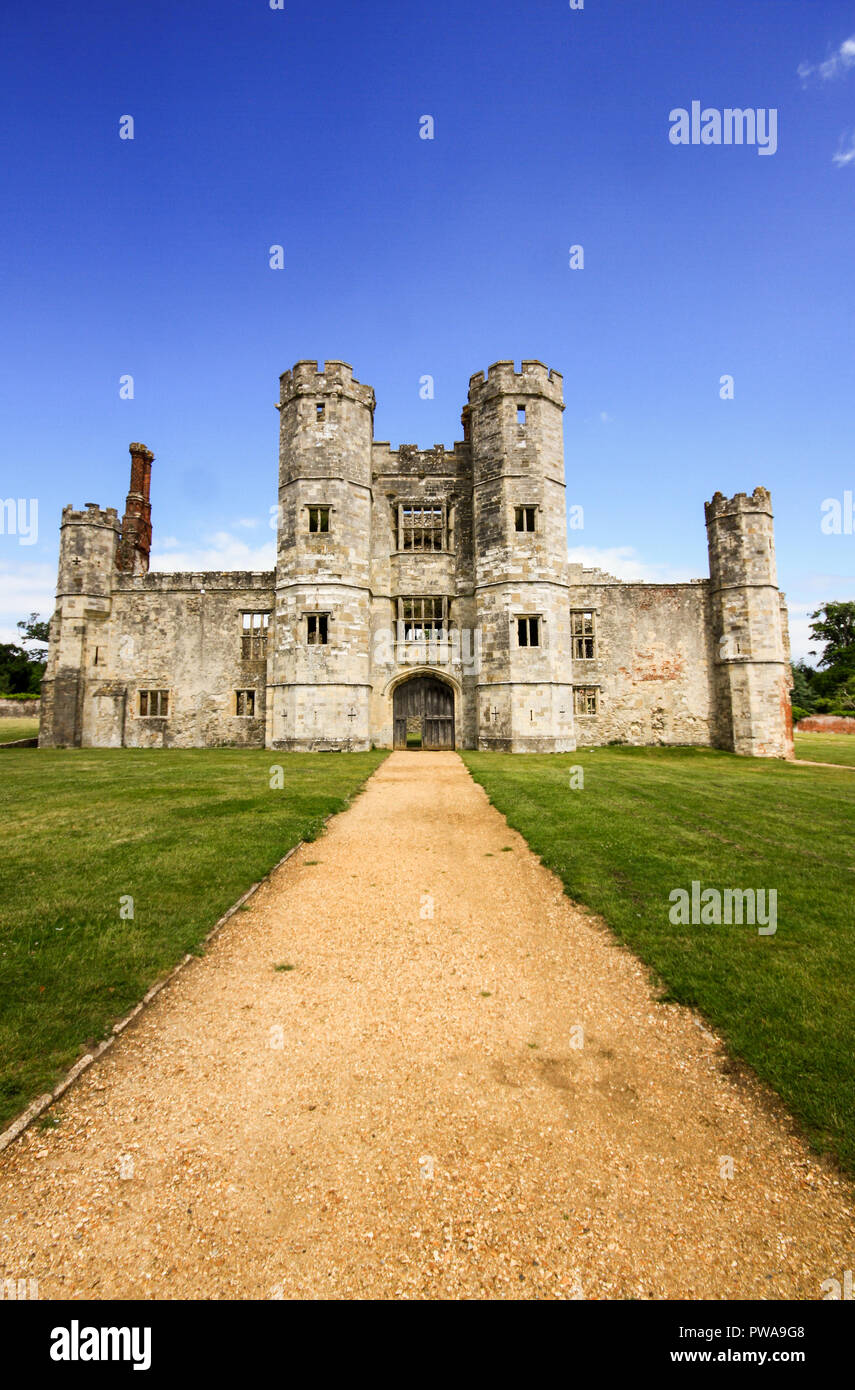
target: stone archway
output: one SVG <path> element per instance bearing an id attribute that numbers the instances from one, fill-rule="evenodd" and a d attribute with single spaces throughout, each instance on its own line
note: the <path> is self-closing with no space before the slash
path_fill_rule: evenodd
<path id="1" fill-rule="evenodd" d="M 447 683 L 434 675 L 414 675 L 397 686 L 393 693 L 394 748 L 453 749 L 455 745 L 454 722 L 454 689 Z"/>

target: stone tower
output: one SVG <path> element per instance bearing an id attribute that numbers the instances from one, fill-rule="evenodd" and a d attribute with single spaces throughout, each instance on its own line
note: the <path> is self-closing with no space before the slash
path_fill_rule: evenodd
<path id="1" fill-rule="evenodd" d="M 96 668 L 106 663 L 113 580 L 121 529 L 115 507 L 102 510 L 97 503 L 88 503 L 84 511 L 75 511 L 69 504 L 62 511 L 56 607 L 51 621 L 48 663 L 42 685 L 42 708 L 39 741 L 41 746 L 76 747 L 85 741 L 94 712 L 85 699 L 87 680 L 98 674 Z"/>
<path id="2" fill-rule="evenodd" d="M 782 597 L 777 586 L 772 505 L 769 490 L 758 486 L 750 497 L 742 492 L 728 500 L 719 492 L 705 506 L 710 565 L 710 587 L 714 683 L 719 712 L 721 743 L 738 754 L 793 758 L 793 741 L 789 691 L 792 683 Z"/>
<path id="3" fill-rule="evenodd" d="M 280 443 L 278 529 L 273 642 L 268 664 L 267 747 L 299 750 L 331 748 L 362 749 L 370 747 L 371 517 L 371 466 L 375 396 L 373 389 L 354 380 L 351 366 L 342 362 L 301 361 L 280 377 Z"/>
<path id="4" fill-rule="evenodd" d="M 508 751 L 560 752 L 575 749 L 573 706 L 562 417 L 563 405 L 562 377 L 538 361 L 523 361 L 517 374 L 513 362 L 501 361 L 470 378 L 469 417 L 473 475 L 473 540 L 477 623 L 481 636 L 481 668 L 477 691 L 477 746 Z"/>

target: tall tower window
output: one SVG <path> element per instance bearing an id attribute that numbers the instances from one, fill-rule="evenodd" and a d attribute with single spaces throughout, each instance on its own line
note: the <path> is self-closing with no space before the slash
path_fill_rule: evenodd
<path id="1" fill-rule="evenodd" d="M 266 658 L 267 650 L 267 639 L 269 627 L 269 612 L 243 611 L 242 616 L 241 643 L 241 655 L 243 660 L 261 660 Z"/>
<path id="2" fill-rule="evenodd" d="M 523 425 L 526 423 L 526 405 L 518 405 L 516 413 L 517 419 L 517 423 Z"/>
<path id="3" fill-rule="evenodd" d="M 595 658 L 596 654 L 595 612 L 588 610 L 573 610 L 571 616 L 572 655 L 574 660 L 590 660 Z"/>
<path id="4" fill-rule="evenodd" d="M 308 613 L 306 617 L 306 639 L 308 645 L 328 645 L 328 615 L 320 613 Z"/>
<path id="5" fill-rule="evenodd" d="M 444 550 L 445 528 L 445 509 L 443 505 L 414 505 L 404 504 L 399 507 L 399 550 L 418 552 L 435 552 Z"/>
<path id="6" fill-rule="evenodd" d="M 536 528 L 536 506 L 521 506 L 515 508 L 515 528 L 517 532 L 534 532 Z"/>
<path id="7" fill-rule="evenodd" d="M 325 403 L 317 403 L 315 407 L 315 417 L 317 423 L 321 423 L 325 420 L 326 410 Z"/>
<path id="8" fill-rule="evenodd" d="M 539 647 L 541 643 L 541 620 L 539 616 L 528 616 L 517 618 L 518 647 Z"/>
<path id="9" fill-rule="evenodd" d="M 330 529 L 330 506 L 310 506 L 308 509 L 308 529 L 310 533 L 327 533 Z"/>

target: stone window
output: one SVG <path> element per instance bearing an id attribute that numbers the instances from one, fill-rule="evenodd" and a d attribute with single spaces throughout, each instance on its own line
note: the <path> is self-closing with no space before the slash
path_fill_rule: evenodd
<path id="1" fill-rule="evenodd" d="M 168 715 L 169 694 L 168 690 L 140 690 L 139 695 L 139 714 L 143 717 L 164 717 Z"/>
<path id="2" fill-rule="evenodd" d="M 243 611 L 242 616 L 242 641 L 241 654 L 243 660 L 262 660 L 266 658 L 267 652 L 267 642 L 270 612 L 258 611 Z"/>
<path id="3" fill-rule="evenodd" d="M 590 610 L 572 610 L 571 615 L 572 655 L 574 660 L 590 660 L 595 658 L 596 650 L 595 613 Z"/>
<path id="4" fill-rule="evenodd" d="M 306 618 L 306 639 L 308 645 L 328 645 L 328 614 L 320 613 L 307 613 Z"/>
<path id="5" fill-rule="evenodd" d="M 526 423 L 526 405 L 517 405 L 517 423 L 523 425 Z"/>
<path id="6" fill-rule="evenodd" d="M 541 620 L 539 616 L 517 617 L 518 647 L 537 647 L 541 646 L 540 637 L 540 628 Z"/>
<path id="7" fill-rule="evenodd" d="M 235 712 L 237 716 L 255 716 L 255 705 L 256 693 L 254 689 L 247 690 L 238 690 L 234 693 L 236 697 Z"/>
<path id="8" fill-rule="evenodd" d="M 517 532 L 534 532 L 536 528 L 536 506 L 520 506 L 515 508 L 515 528 Z"/>
<path id="9" fill-rule="evenodd" d="M 310 533 L 328 533 L 330 529 L 330 506 L 308 506 L 308 529 Z"/>
<path id="10" fill-rule="evenodd" d="M 574 706 L 575 714 L 581 716 L 597 715 L 599 711 L 599 689 L 595 687 L 574 687 Z"/>
<path id="11" fill-rule="evenodd" d="M 439 640 L 447 636 L 448 622 L 448 599 L 443 596 L 415 596 L 398 597 L 398 641 L 416 641 Z"/>
<path id="12" fill-rule="evenodd" d="M 317 423 L 323 423 L 325 419 L 326 409 L 325 403 L 317 403 L 315 407 L 315 417 Z"/>
<path id="13" fill-rule="evenodd" d="M 445 530 L 445 509 L 442 504 L 430 505 L 403 504 L 399 508 L 399 535 L 398 548 L 403 551 L 424 552 L 435 552 L 444 550 Z"/>

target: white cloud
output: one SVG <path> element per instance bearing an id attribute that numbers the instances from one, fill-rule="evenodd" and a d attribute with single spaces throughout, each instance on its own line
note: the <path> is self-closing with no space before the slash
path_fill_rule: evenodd
<path id="1" fill-rule="evenodd" d="M 803 63 L 799 65 L 798 74 L 804 85 L 815 75 L 822 81 L 832 80 L 842 75 L 855 66 L 855 34 L 842 42 L 839 47 L 823 62 L 816 64 Z"/>
<path id="2" fill-rule="evenodd" d="M 276 557 L 276 543 L 272 533 L 269 540 L 255 547 L 251 547 L 243 540 L 224 530 L 205 538 L 203 545 L 172 549 L 164 555 L 157 544 L 153 549 L 150 569 L 165 572 L 236 570 L 245 571 L 265 571 L 274 569 Z"/>
<path id="3" fill-rule="evenodd" d="M 619 579 L 655 583 L 676 583 L 699 577 L 679 568 L 663 563 L 652 563 L 643 559 L 632 546 L 605 548 L 590 546 L 575 546 L 568 549 L 568 557 L 571 564 L 581 564 L 588 568 L 598 568 Z"/>
<path id="4" fill-rule="evenodd" d="M 855 132 L 850 137 L 850 143 L 848 149 L 843 149 L 843 143 L 846 136 L 841 136 L 840 144 L 840 148 L 832 157 L 834 163 L 839 167 L 844 167 L 855 162 Z"/>
<path id="5" fill-rule="evenodd" d="M 51 617 L 55 606 L 56 572 L 54 565 L 39 563 L 20 563 L 14 566 L 0 560 L 0 635 L 0 641 L 18 641 L 20 637 L 15 625 L 19 620 L 29 616 L 30 612 L 38 612 L 43 619 Z"/>

